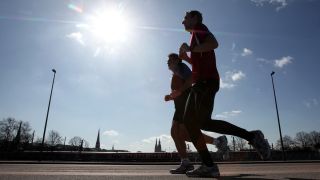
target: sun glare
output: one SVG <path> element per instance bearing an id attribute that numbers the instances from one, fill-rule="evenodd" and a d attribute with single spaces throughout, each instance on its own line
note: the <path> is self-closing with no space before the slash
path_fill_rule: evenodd
<path id="1" fill-rule="evenodd" d="M 105 10 L 107 11 L 100 12 L 96 12 L 94 15 L 90 17 L 88 25 L 92 34 L 98 42 L 107 43 L 115 43 L 124 42 L 127 38 L 129 31 L 129 25 L 128 20 L 121 11 L 111 10 Z"/>

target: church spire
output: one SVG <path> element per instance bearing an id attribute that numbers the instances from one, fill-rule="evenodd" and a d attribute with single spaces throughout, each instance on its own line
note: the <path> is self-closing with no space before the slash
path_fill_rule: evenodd
<path id="1" fill-rule="evenodd" d="M 157 152 L 158 148 L 158 142 L 156 137 L 155 149 L 154 147 L 154 152 Z"/>
<path id="2" fill-rule="evenodd" d="M 21 132 L 22 120 L 19 124 L 19 126 L 16 137 L 15 136 L 14 143 L 18 146 L 19 145 L 21 138 Z"/>
<path id="3" fill-rule="evenodd" d="M 98 132 L 96 144 L 95 148 L 96 150 L 100 150 L 100 130 L 99 128 Z"/>
<path id="4" fill-rule="evenodd" d="M 162 150 L 160 138 L 159 139 L 158 148 L 158 152 L 162 152 Z"/>
<path id="5" fill-rule="evenodd" d="M 156 137 L 156 142 L 154 152 L 162 152 L 162 150 L 160 138 L 158 140 Z"/>

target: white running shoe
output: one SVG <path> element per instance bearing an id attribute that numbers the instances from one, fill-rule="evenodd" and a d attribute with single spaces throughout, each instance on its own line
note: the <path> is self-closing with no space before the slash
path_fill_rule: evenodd
<path id="1" fill-rule="evenodd" d="M 253 140 L 249 142 L 256 150 L 262 160 L 269 160 L 271 156 L 271 149 L 269 143 L 264 139 L 264 135 L 263 134 L 260 130 L 255 130 L 257 131 L 252 131 L 250 132 L 254 134 L 254 136 Z"/>
<path id="2" fill-rule="evenodd" d="M 198 168 L 194 170 L 186 172 L 186 175 L 189 177 L 205 177 L 210 178 L 208 177 L 216 178 L 220 177 L 220 174 L 218 166 L 215 164 L 211 167 L 207 167 L 206 165 L 202 165 Z"/>

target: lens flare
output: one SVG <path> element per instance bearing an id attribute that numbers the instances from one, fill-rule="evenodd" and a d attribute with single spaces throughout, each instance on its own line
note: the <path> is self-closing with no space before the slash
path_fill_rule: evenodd
<path id="1" fill-rule="evenodd" d="M 69 4 L 68 7 L 69 8 L 79 13 L 82 13 L 83 11 L 83 9 L 82 8 L 77 6 L 73 4 Z"/>

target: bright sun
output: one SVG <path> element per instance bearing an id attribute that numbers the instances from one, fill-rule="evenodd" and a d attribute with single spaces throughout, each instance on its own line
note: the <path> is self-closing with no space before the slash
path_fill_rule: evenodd
<path id="1" fill-rule="evenodd" d="M 110 9 L 112 10 L 106 10 L 102 12 L 97 12 L 92 16 L 89 19 L 89 28 L 96 40 L 101 43 L 112 44 L 113 44 L 126 41 L 129 31 L 130 26 L 128 22 L 128 20 L 121 11 L 114 10 Z"/>

